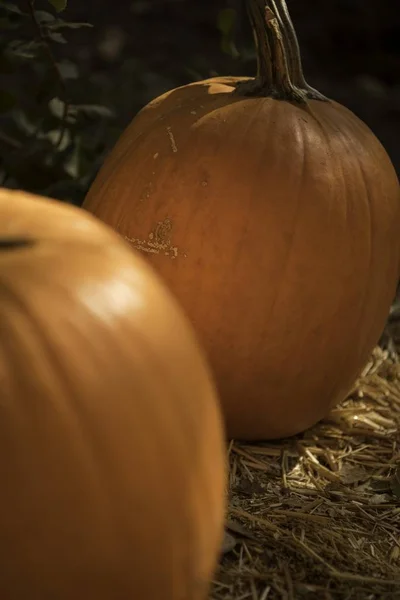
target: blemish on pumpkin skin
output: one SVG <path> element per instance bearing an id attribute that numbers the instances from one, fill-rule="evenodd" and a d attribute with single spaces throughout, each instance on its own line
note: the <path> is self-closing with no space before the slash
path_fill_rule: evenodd
<path id="1" fill-rule="evenodd" d="M 157 243 L 161 244 L 169 240 L 169 235 L 172 229 L 172 222 L 168 217 L 163 221 L 158 222 L 154 231 L 154 236 Z"/>
<path id="2" fill-rule="evenodd" d="M 139 251 L 152 254 L 162 254 L 172 259 L 174 259 L 180 256 L 187 257 L 187 253 L 179 251 L 178 247 L 173 245 L 170 236 L 172 228 L 172 223 L 171 219 L 167 218 L 162 221 L 159 221 L 152 231 L 149 234 L 147 239 L 131 238 L 123 236 L 125 240 L 131 244 L 133 248 Z"/>
<path id="3" fill-rule="evenodd" d="M 139 198 L 139 201 L 142 202 L 150 197 L 153 187 L 152 183 L 150 181 L 143 189 Z"/>
<path id="4" fill-rule="evenodd" d="M 178 150 L 173 133 L 171 127 L 167 127 L 167 132 L 170 140 L 171 146 L 171 148 L 174 153 L 178 152 Z"/>

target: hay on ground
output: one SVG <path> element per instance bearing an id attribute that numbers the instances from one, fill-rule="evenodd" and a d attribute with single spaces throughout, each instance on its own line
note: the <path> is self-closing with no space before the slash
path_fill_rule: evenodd
<path id="1" fill-rule="evenodd" d="M 400 364 L 385 351 L 376 347 L 369 362 L 348 398 L 330 413 L 327 419 L 296 438 L 277 442 L 253 444 L 232 443 L 229 448 L 230 464 L 230 500 L 225 548 L 211 593 L 211 600 L 333 599 L 338 600 L 379 600 L 400 598 L 400 468 L 400 435 Z"/>

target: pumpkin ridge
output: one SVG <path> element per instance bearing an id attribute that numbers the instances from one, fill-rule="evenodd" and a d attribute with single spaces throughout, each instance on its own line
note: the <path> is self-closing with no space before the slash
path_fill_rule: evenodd
<path id="1" fill-rule="evenodd" d="M 0 191 L 0 227 L 22 237 L 26 230 L 38 243 L 17 253 L 0 250 L 0 369 L 2 373 L 0 435 L 1 477 L 7 482 L 0 496 L 0 538 L 2 542 L 0 566 L 0 589 L 9 600 L 33 598 L 65 600 L 151 598 L 206 600 L 222 539 L 225 505 L 226 461 L 222 422 L 211 372 L 190 323 L 177 301 L 151 267 L 110 229 L 84 211 L 29 194 Z"/>
<path id="2" fill-rule="evenodd" d="M 297 122 L 300 127 L 303 151 L 301 154 L 302 156 L 302 162 L 301 173 L 298 184 L 297 198 L 292 223 L 290 240 L 287 245 L 286 254 L 285 258 L 281 267 L 279 275 L 274 292 L 274 300 L 271 306 L 268 320 L 273 319 L 278 305 L 279 305 L 279 298 L 283 287 L 286 281 L 286 276 L 293 258 L 294 249 L 296 241 L 296 235 L 298 231 L 298 224 L 302 214 L 302 188 L 303 188 L 306 171 L 307 155 L 307 146 L 304 142 L 304 130 L 301 123 Z M 296 144 L 298 140 L 296 137 Z"/>
<path id="3" fill-rule="evenodd" d="M 58 358 L 58 353 L 53 350 L 50 340 L 52 333 L 43 327 L 43 322 L 39 319 L 42 313 L 39 306 L 39 310 L 31 303 L 30 299 L 22 304 L 20 291 L 12 293 L 12 300 L 14 305 L 19 305 L 24 318 L 28 322 L 32 335 L 31 344 L 40 347 L 42 352 L 46 355 L 46 359 L 51 366 L 50 370 L 54 376 L 52 386 L 54 386 L 52 393 L 55 398 L 64 397 L 63 403 L 57 405 L 61 410 L 57 410 L 58 416 L 61 412 L 65 415 L 65 409 L 68 410 L 69 427 L 72 421 L 77 425 L 82 414 L 75 412 L 77 403 L 75 403 L 74 411 L 70 411 L 71 405 L 66 403 L 65 399 L 70 396 L 73 400 L 75 397 L 74 391 L 71 387 L 63 367 Z M 80 439 L 85 439 L 84 430 L 81 426 L 78 430 Z M 59 287 L 62 297 L 62 286 Z M 12 291 L 7 286 L 7 291 Z"/>
<path id="4" fill-rule="evenodd" d="M 374 250 L 373 219 L 372 210 L 373 212 L 373 204 L 362 161 L 357 161 L 358 166 L 365 192 L 365 203 L 367 208 L 366 212 L 368 216 L 368 236 L 369 242 L 368 247 L 367 272 L 370 273 L 373 271 L 372 266 Z M 366 278 L 364 298 L 361 304 L 361 310 L 357 320 L 361 339 L 365 338 L 367 331 L 363 329 L 361 325 L 364 320 L 365 313 L 368 306 L 368 300 L 371 283 L 371 278 Z M 378 331 L 374 345 L 378 342 L 380 334 Z M 393 289 L 393 298 L 395 293 L 395 286 Z M 367 359 L 367 354 L 364 359 L 364 363 Z M 382 331 L 384 326 L 384 321 L 382 324 Z M 365 343 L 361 344 L 365 347 Z"/>
<path id="5" fill-rule="evenodd" d="M 150 129 L 156 125 L 161 123 L 168 118 L 172 118 L 176 115 L 180 115 L 186 108 L 191 109 L 194 101 L 196 100 L 197 95 L 195 96 L 190 96 L 181 101 L 182 103 L 168 108 L 160 114 L 158 114 L 153 118 L 148 120 L 146 127 L 140 130 L 135 137 L 129 138 L 130 146 L 136 145 L 135 144 L 138 140 L 146 135 Z M 186 87 L 193 86 L 200 87 L 199 94 L 202 87 L 210 88 L 213 83 L 217 83 L 220 79 L 218 77 L 208 80 L 210 81 L 209 85 L 205 86 L 201 83 L 189 84 L 189 86 L 181 86 L 169 93 L 168 97 L 161 101 L 159 109 L 161 109 L 163 104 L 166 100 L 170 100 L 172 95 Z M 214 95 L 213 99 L 217 105 L 222 100 L 217 97 L 225 95 L 225 94 L 220 93 Z M 205 95 L 207 105 L 210 101 L 211 95 Z M 140 110 L 137 117 L 145 115 Z M 210 112 L 212 109 L 208 107 L 207 112 Z M 231 92 L 226 92 L 227 96 Z"/>
<path id="6" fill-rule="evenodd" d="M 332 404 L 344 398 L 372 347 L 389 309 L 394 279 L 398 279 L 400 259 L 400 197 L 397 177 L 387 154 L 371 132 L 352 112 L 318 93 L 305 83 L 297 41 L 284 0 L 248 0 L 257 47 L 258 67 L 256 78 L 213 79 L 180 88 L 159 105 L 149 118 L 135 118 L 121 146 L 118 141 L 97 178 L 106 186 L 92 186 L 83 205 L 113 227 L 120 226 L 123 211 L 123 235 L 133 240 L 146 239 L 157 223 L 173 219 L 172 241 L 179 250 L 179 260 L 146 251 L 146 259 L 162 274 L 196 328 L 214 372 L 229 437 L 255 441 L 297 434 L 325 416 Z M 187 139 L 184 151 L 172 154 L 166 150 L 165 128 L 156 115 L 171 114 L 165 121 L 178 131 L 177 148 Z M 146 127 L 145 142 L 119 158 L 119 152 Z M 156 172 L 148 156 L 162 144 Z M 143 203 L 143 185 L 151 180 L 154 189 Z M 197 111 L 198 119 L 189 120 L 190 110 Z M 366 205 L 365 184 L 370 194 Z"/>

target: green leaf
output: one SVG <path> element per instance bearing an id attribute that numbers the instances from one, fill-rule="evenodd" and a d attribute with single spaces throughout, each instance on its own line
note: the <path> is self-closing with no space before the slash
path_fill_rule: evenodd
<path id="1" fill-rule="evenodd" d="M 217 18 L 217 25 L 220 32 L 226 36 L 232 36 L 235 28 L 236 16 L 236 11 L 231 8 L 227 8 L 219 11 Z"/>
<path id="2" fill-rule="evenodd" d="M 73 179 L 78 179 L 80 175 L 81 171 L 81 146 L 80 139 L 78 136 L 75 140 L 75 146 L 68 160 L 64 164 L 64 169 L 67 174 Z"/>
<path id="3" fill-rule="evenodd" d="M 37 130 L 37 124 L 33 123 L 29 118 L 24 111 L 20 110 L 15 110 L 12 116 L 13 120 L 19 131 L 26 135 L 30 136 L 34 134 Z"/>
<path id="4" fill-rule="evenodd" d="M 113 111 L 108 107 L 101 105 L 93 105 L 79 104 L 81 105 L 74 105 L 78 112 L 83 113 L 87 116 L 92 117 L 96 117 L 113 118 L 115 115 Z"/>
<path id="5" fill-rule="evenodd" d="M 58 13 L 63 11 L 66 9 L 67 5 L 67 0 L 48 0 L 48 1 Z"/>
<path id="6" fill-rule="evenodd" d="M 84 22 L 70 22 L 64 21 L 60 19 L 56 19 L 56 20 L 46 25 L 48 29 L 56 30 L 64 28 L 65 29 L 79 29 L 85 27 L 91 28 L 94 26 L 90 23 Z"/>
<path id="7" fill-rule="evenodd" d="M 57 97 L 51 99 L 48 105 L 50 110 L 51 114 L 60 120 L 63 120 L 65 112 L 66 106 L 64 101 Z M 72 105 L 68 105 L 67 110 L 67 115 L 65 121 L 68 123 L 76 123 L 76 115 L 77 111 L 76 106 Z"/>
<path id="8" fill-rule="evenodd" d="M 217 27 L 222 34 L 221 45 L 222 51 L 234 58 L 238 58 L 240 55 L 238 51 L 234 40 L 236 17 L 236 11 L 230 7 L 219 11 L 217 19 Z"/>
<path id="9" fill-rule="evenodd" d="M 49 105 L 50 112 L 56 117 L 59 119 L 62 119 L 65 109 L 65 102 L 63 102 L 60 98 L 56 97 L 54 97 L 54 98 L 50 100 Z"/>
<path id="10" fill-rule="evenodd" d="M 79 75 L 79 71 L 77 66 L 75 64 L 68 60 L 64 60 L 61 62 L 57 63 L 57 66 L 60 72 L 63 79 L 78 79 Z M 1 61 L 0 64 L 1 66 Z"/>
<path id="11" fill-rule="evenodd" d="M 15 106 L 16 102 L 16 97 L 11 93 L 5 90 L 0 90 L 0 113 L 4 113 L 9 111 L 10 110 Z"/>
<path id="12" fill-rule="evenodd" d="M 65 150 L 69 146 L 71 142 L 71 132 L 67 129 L 62 132 L 62 137 L 59 129 L 51 130 L 47 132 L 38 132 L 37 139 L 44 139 L 49 141 L 53 146 L 57 146 L 57 152 L 61 152 Z M 61 137 L 61 143 L 59 142 Z"/>
<path id="13" fill-rule="evenodd" d="M 51 22 L 56 20 L 55 16 L 52 14 L 46 11 L 37 10 L 36 12 L 35 10 L 35 15 L 38 22 L 43 25 L 46 25 Z"/>
<path id="14" fill-rule="evenodd" d="M 42 45 L 42 41 L 32 40 L 27 42 L 20 40 L 13 40 L 8 45 L 6 49 L 6 54 L 16 58 L 25 59 L 30 59 L 35 58 L 39 49 Z"/>
<path id="15" fill-rule="evenodd" d="M 59 32 L 51 31 L 48 28 L 47 33 L 47 37 L 53 41 L 53 42 L 65 44 L 67 43 L 67 41 L 64 36 L 60 33 Z"/>
<path id="16" fill-rule="evenodd" d="M 12 13 L 17 14 L 21 16 L 27 16 L 27 14 L 25 13 L 13 3 L 10 2 L 0 1 L 0 8 Z"/>

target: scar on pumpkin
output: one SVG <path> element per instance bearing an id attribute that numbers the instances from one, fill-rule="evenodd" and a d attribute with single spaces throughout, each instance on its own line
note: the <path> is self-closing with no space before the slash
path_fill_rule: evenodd
<path id="1" fill-rule="evenodd" d="M 171 148 L 174 153 L 178 152 L 178 149 L 176 143 L 171 127 L 168 126 L 167 128 L 167 132 L 170 140 L 171 146 Z"/>
<path id="2" fill-rule="evenodd" d="M 179 251 L 178 247 L 173 245 L 170 236 L 173 227 L 172 220 L 167 218 L 162 221 L 159 221 L 149 234 L 147 239 L 132 238 L 125 236 L 123 236 L 125 240 L 129 242 L 136 250 L 152 254 L 162 254 L 173 259 L 177 258 L 179 256 L 187 257 L 187 253 Z"/>

